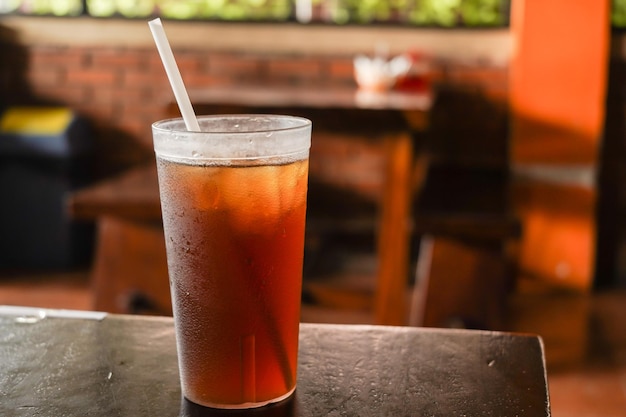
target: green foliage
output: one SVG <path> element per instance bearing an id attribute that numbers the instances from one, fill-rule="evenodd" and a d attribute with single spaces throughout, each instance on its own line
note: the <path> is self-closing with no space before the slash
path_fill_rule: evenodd
<path id="1" fill-rule="evenodd" d="M 415 25 L 426 26 L 454 27 L 459 25 L 476 26 L 492 26 L 505 24 L 506 20 L 504 12 L 509 0 L 340 0 L 330 1 L 316 0 L 316 4 L 326 5 L 333 22 L 338 24 L 353 23 L 390 22 L 407 22 Z"/>
<path id="2" fill-rule="evenodd" d="M 118 12 L 123 16 L 129 18 L 134 18 L 147 17 L 153 14 L 155 9 L 155 4 L 154 0 L 117 0 L 116 3 Z"/>
<path id="3" fill-rule="evenodd" d="M 15 10 L 18 10 L 23 13 L 37 15 L 71 16 L 76 16 L 83 13 L 83 5 L 81 0 L 22 0 L 21 2 L 17 2 L 17 8 L 15 1 L 7 2 L 10 3 L 8 8 Z"/>
<path id="4" fill-rule="evenodd" d="M 155 0 L 86 0 L 87 10 L 90 15 L 96 17 L 111 17 L 117 14 L 129 18 L 144 18 L 153 15 L 155 12 Z"/>
<path id="5" fill-rule="evenodd" d="M 110 17 L 114 15 L 116 11 L 116 5 L 114 0 L 87 0 L 86 3 L 87 8 L 90 15 L 96 17 Z"/>
<path id="6" fill-rule="evenodd" d="M 504 15 L 502 9 L 502 2 L 499 0 L 464 0 L 461 6 L 461 15 L 464 24 L 468 26 L 494 26 L 504 24 Z"/>
<path id="7" fill-rule="evenodd" d="M 158 0 L 159 14 L 165 18 L 182 19 L 191 19 L 202 15 L 204 4 L 209 2 L 192 1 L 180 0 L 182 1 L 174 0 Z"/>
<path id="8" fill-rule="evenodd" d="M 361 23 L 382 22 L 391 20 L 402 12 L 407 2 L 406 0 L 340 0 L 328 6 L 332 21 L 339 24 L 350 23 Z M 320 5 L 325 2 L 319 1 Z"/>
<path id="9" fill-rule="evenodd" d="M 461 0 L 415 0 L 415 5 L 409 15 L 409 22 L 419 25 L 431 25 L 449 27 L 456 25 L 459 19 L 461 4 Z"/>
<path id="10" fill-rule="evenodd" d="M 381 23 L 447 27 L 466 26 L 496 26 L 506 24 L 508 7 L 511 0 L 310 0 L 315 12 L 313 20 L 338 24 L 354 23 L 359 24 Z M 152 16 L 183 20 L 190 19 L 200 19 L 234 21 L 283 21 L 293 19 L 296 0 L 85 0 L 87 14 L 96 17 L 110 17 L 145 18 Z M 0 13 L 9 13 L 17 11 L 28 14 L 76 15 L 83 13 L 81 0 L 0 0 Z M 613 25 L 626 26 L 626 0 L 613 0 Z"/>
<path id="11" fill-rule="evenodd" d="M 109 17 L 117 15 L 130 18 L 139 18 L 157 15 L 167 18 L 182 20 L 197 19 L 238 20 L 287 20 L 292 14 L 292 0 L 87 0 L 87 7 L 90 15 L 98 17 Z"/>
<path id="12" fill-rule="evenodd" d="M 52 0 L 49 2 L 50 8 L 50 13 L 56 16 L 76 16 L 82 14 L 83 8 L 82 1 L 78 0 Z"/>
<path id="13" fill-rule="evenodd" d="M 201 18 L 231 21 L 254 20 L 268 20 L 272 21 L 281 20 L 286 20 L 291 16 L 292 10 L 292 0 L 158 0 L 160 13 L 164 17 L 179 19 Z"/>
<path id="14" fill-rule="evenodd" d="M 626 0 L 612 0 L 611 21 L 612 25 L 618 28 L 626 28 Z"/>

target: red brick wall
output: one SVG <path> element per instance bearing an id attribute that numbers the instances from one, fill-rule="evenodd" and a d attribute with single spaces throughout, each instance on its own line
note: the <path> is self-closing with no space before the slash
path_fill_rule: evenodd
<path id="1" fill-rule="evenodd" d="M 154 49 L 31 47 L 27 52 L 28 62 L 26 76 L 32 101 L 42 101 L 69 106 L 92 121 L 96 129 L 98 151 L 101 155 L 98 170 L 103 175 L 151 157 L 151 123 L 164 117 L 172 96 L 162 65 Z M 250 83 L 256 82 L 302 84 L 332 82 L 342 84 L 352 84 L 351 61 L 350 57 L 335 57 L 315 59 L 310 57 L 292 56 L 269 57 L 265 55 L 220 53 L 212 54 L 194 51 L 176 51 L 177 60 L 187 88 L 199 88 L 217 84 Z"/>
<path id="2" fill-rule="evenodd" d="M 2 87 L 5 104 L 45 102 L 67 106 L 90 119 L 95 128 L 95 138 L 98 155 L 95 168 L 96 176 L 105 176 L 152 157 L 150 124 L 164 117 L 173 96 L 155 48 L 73 47 L 33 46 L 21 50 L 25 68 L 13 68 L 12 72 L 20 72 L 24 78 L 26 88 L 15 83 Z M 290 84 L 330 84 L 353 85 L 351 56 L 278 55 L 243 53 L 210 52 L 190 50 L 175 50 L 177 61 L 188 89 L 237 83 Z M 494 68 L 482 65 L 474 66 L 449 65 L 440 67 L 437 78 L 440 82 L 476 83 L 497 94 L 505 92 L 507 84 L 507 68 Z M 0 67 L 0 71 L 6 73 L 8 69 Z"/>

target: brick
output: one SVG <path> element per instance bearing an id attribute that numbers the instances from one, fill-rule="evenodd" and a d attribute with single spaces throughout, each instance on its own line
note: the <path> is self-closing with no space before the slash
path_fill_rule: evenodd
<path id="1" fill-rule="evenodd" d="M 65 104 L 69 106 L 77 106 L 88 101 L 90 94 L 89 90 L 75 86 L 69 86 L 65 84 L 49 85 L 42 85 L 32 84 L 31 87 L 33 94 L 39 98 Z"/>
<path id="2" fill-rule="evenodd" d="M 38 86 L 57 86 L 65 81 L 65 71 L 57 68 L 34 68 L 32 67 L 27 70 L 26 76 L 30 84 Z"/>
<path id="3" fill-rule="evenodd" d="M 146 59 L 145 62 L 147 70 L 151 71 L 155 71 L 158 69 L 162 71 L 164 71 L 163 65 L 159 55 L 156 49 L 153 51 L 148 51 L 145 56 Z"/>
<path id="4" fill-rule="evenodd" d="M 328 76 L 333 79 L 339 79 L 343 80 L 348 79 L 353 80 L 354 76 L 354 69 L 353 62 L 352 58 L 337 58 L 333 59 L 328 59 L 325 64 L 328 69 Z"/>
<path id="5" fill-rule="evenodd" d="M 126 102 L 118 103 L 117 108 L 121 110 L 120 116 L 126 119 L 130 118 L 133 119 L 142 119 L 151 123 L 157 118 L 163 118 L 167 109 L 167 103 L 158 103 L 145 101 L 142 103 L 134 103 Z"/>
<path id="6" fill-rule="evenodd" d="M 130 50 L 106 48 L 104 49 L 97 50 L 92 53 L 91 66 L 95 68 L 117 68 L 121 67 L 126 69 L 131 68 L 143 68 L 147 65 L 145 63 L 148 55 L 146 52 Z"/>
<path id="7" fill-rule="evenodd" d="M 271 75 L 272 78 L 296 79 L 300 79 L 304 78 L 308 79 L 315 78 L 320 78 L 322 73 L 322 67 L 319 60 L 311 58 L 281 58 L 277 57 L 268 62 L 268 71 Z"/>
<path id="8" fill-rule="evenodd" d="M 218 75 L 238 76 L 243 75 L 258 74 L 262 69 L 262 65 L 260 60 L 258 57 L 251 55 L 221 54 L 211 55 L 208 64 L 208 69 L 211 74 Z"/>
<path id="9" fill-rule="evenodd" d="M 491 86 L 495 87 L 508 85 L 508 71 L 506 68 L 498 67 L 485 67 L 463 66 L 452 66 L 454 67 L 449 67 L 446 76 L 452 81 L 466 83 L 470 83 L 485 86 Z"/>
<path id="10" fill-rule="evenodd" d="M 68 69 L 67 74 L 67 82 L 70 84 L 77 84 L 92 85 L 104 88 L 108 88 L 117 83 L 119 78 L 118 74 L 118 70 L 106 69 L 97 69 L 93 68 L 89 69 L 84 69 Z"/>
<path id="11" fill-rule="evenodd" d="M 135 105 L 150 100 L 149 95 L 149 91 L 143 88 L 124 88 L 119 86 L 114 88 L 93 88 L 93 100 L 95 103 L 106 104 L 110 104 L 131 103 Z"/>
<path id="12" fill-rule="evenodd" d="M 216 85 L 221 83 L 222 77 L 220 77 L 206 73 L 194 72 L 196 73 L 187 73 L 182 75 L 186 88 L 190 89 L 195 88 L 206 88 L 212 85 Z"/>
<path id="13" fill-rule="evenodd" d="M 162 67 L 159 70 L 152 68 L 144 70 L 130 69 L 121 73 L 120 82 L 119 86 L 123 86 L 126 88 L 134 88 L 147 87 L 159 89 L 164 88 L 169 84 L 166 73 Z"/>
<path id="14" fill-rule="evenodd" d="M 202 56 L 196 52 L 192 53 L 186 52 L 181 53 L 175 53 L 175 59 L 178 67 L 181 73 L 182 74 L 190 72 L 195 72 L 200 71 L 203 66 L 202 61 Z"/>
<path id="15" fill-rule="evenodd" d="M 148 126 L 155 121 L 163 118 L 167 116 L 168 111 L 170 104 L 174 99 L 172 94 L 171 100 L 165 97 L 153 100 L 147 100 L 143 94 L 139 93 L 135 100 L 123 100 L 115 103 L 118 114 L 121 120 L 136 120 Z"/>
<path id="16" fill-rule="evenodd" d="M 87 56 L 82 48 L 70 49 L 63 47 L 33 47 L 30 52 L 29 63 L 32 68 L 44 68 L 59 67 L 63 68 L 78 67 L 84 65 Z"/>

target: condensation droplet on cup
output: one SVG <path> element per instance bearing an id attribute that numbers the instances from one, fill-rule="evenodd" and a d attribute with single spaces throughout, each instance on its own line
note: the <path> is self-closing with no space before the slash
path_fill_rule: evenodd
<path id="1" fill-rule="evenodd" d="M 273 132 L 268 132 L 264 135 L 269 138 L 270 137 L 273 135 Z"/>
<path id="2" fill-rule="evenodd" d="M 194 157 L 200 157 L 203 155 L 199 152 L 194 150 L 194 151 L 191 152 L 191 156 Z"/>

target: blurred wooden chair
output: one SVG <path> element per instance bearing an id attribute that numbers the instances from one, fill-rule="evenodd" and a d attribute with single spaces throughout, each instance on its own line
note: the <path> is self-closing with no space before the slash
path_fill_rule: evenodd
<path id="1" fill-rule="evenodd" d="M 338 277 L 321 282 L 305 282 L 305 293 L 317 303 L 337 310 L 327 316 L 331 320 L 358 321 L 389 325 L 412 325 L 446 327 L 458 326 L 495 329 L 499 327 L 504 316 L 505 298 L 514 276 L 511 250 L 520 233 L 519 223 L 509 209 L 508 125 L 506 103 L 493 102 L 478 89 L 453 86 L 439 90 L 430 117 L 430 130 L 412 133 L 408 130 L 388 130 L 367 132 L 381 148 L 385 163 L 371 166 L 382 178 L 378 192 L 369 197 L 387 202 L 383 205 L 365 205 L 365 210 L 353 211 L 345 205 L 354 197 L 345 189 L 330 200 L 325 196 L 329 211 L 320 217 L 327 219 L 326 236 L 351 236 L 357 241 L 370 242 L 376 255 L 377 269 L 373 282 L 363 283 L 359 279 Z M 358 141 L 349 134 L 334 135 L 325 139 L 333 143 Z M 313 222 L 321 213 L 310 204 L 309 220 Z M 313 204 L 318 184 L 311 182 L 310 199 Z M 419 255 L 411 254 L 412 242 L 420 246 Z M 312 165 L 311 180 L 317 176 Z M 410 287 L 412 279 L 414 284 L 412 293 Z M 355 310 L 366 314 L 354 314 Z"/>
<path id="2" fill-rule="evenodd" d="M 424 148 L 417 151 L 415 196 L 412 206 L 414 225 L 413 234 L 419 246 L 415 269 L 416 273 L 409 322 L 413 325 L 436 327 L 461 327 L 495 329 L 500 328 L 505 315 L 506 297 L 514 282 L 515 244 L 521 233 L 520 223 L 512 213 L 510 205 L 510 179 L 508 157 L 508 112 L 506 103 L 486 97 L 480 89 L 456 86 L 440 89 L 431 116 L 431 128 L 423 143 Z"/>
<path id="3" fill-rule="evenodd" d="M 401 129 L 372 129 L 365 132 L 316 132 L 313 141 L 309 181 L 309 200 L 307 218 L 307 235 L 322 246 L 317 255 L 305 251 L 305 273 L 304 292 L 314 305 L 319 305 L 313 320 L 368 323 L 387 324 L 406 324 L 406 285 L 409 268 L 409 195 L 412 152 L 411 132 L 405 127 Z M 320 149 L 326 143 L 343 148 L 352 147 L 354 151 L 340 156 L 346 158 L 337 165 L 340 172 L 329 170 L 320 154 Z M 342 270 L 342 254 L 337 252 L 347 252 L 350 256 L 361 260 L 374 258 L 376 264 L 372 269 L 362 265 L 359 272 Z M 307 264 L 315 264 L 318 270 L 310 274 L 312 279 L 307 279 Z M 326 271 L 323 265 L 320 280 L 320 264 L 330 264 Z M 333 159 L 343 152 L 330 152 Z M 328 179 L 326 171 L 334 174 Z M 370 171 L 363 175 L 363 169 Z"/>

